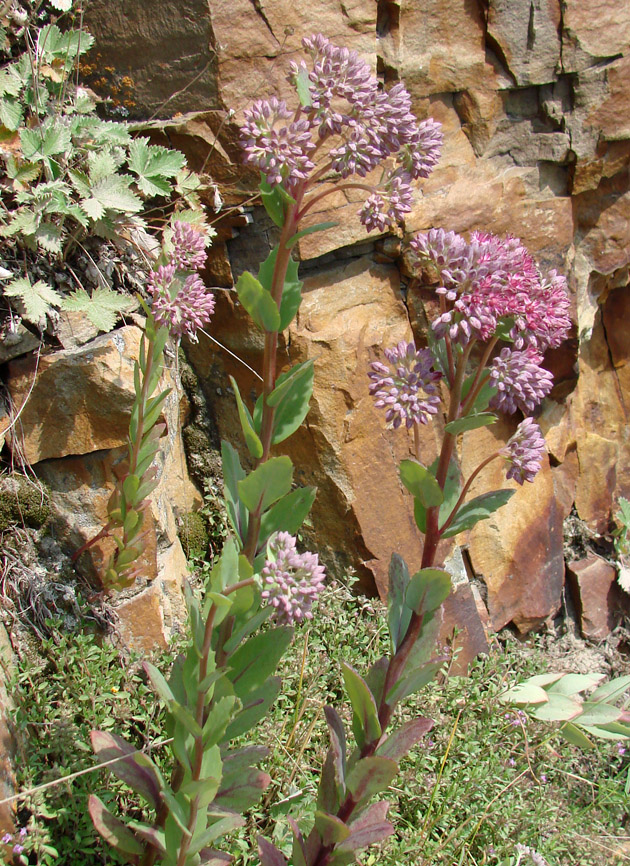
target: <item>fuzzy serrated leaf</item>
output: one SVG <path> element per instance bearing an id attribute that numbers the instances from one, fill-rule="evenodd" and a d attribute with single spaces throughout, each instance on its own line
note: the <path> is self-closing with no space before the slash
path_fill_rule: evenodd
<path id="1" fill-rule="evenodd" d="M 130 309 L 134 303 L 133 299 L 106 288 L 98 288 L 94 290 L 91 297 L 83 288 L 79 288 L 63 301 L 63 309 L 84 312 L 95 327 L 100 331 L 107 332 L 114 328 L 119 314 Z"/>
<path id="2" fill-rule="evenodd" d="M 31 284 L 30 279 L 26 277 L 13 281 L 3 289 L 5 296 L 19 298 L 24 306 L 25 316 L 28 320 L 36 324 L 49 312 L 51 307 L 58 307 L 62 302 L 61 296 L 45 282 L 41 281 Z"/>

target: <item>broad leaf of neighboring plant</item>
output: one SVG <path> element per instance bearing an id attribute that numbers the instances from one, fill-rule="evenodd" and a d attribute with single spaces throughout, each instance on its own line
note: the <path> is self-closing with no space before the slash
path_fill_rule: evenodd
<path id="1" fill-rule="evenodd" d="M 62 308 L 66 310 L 84 312 L 90 321 L 99 331 L 108 332 L 114 328 L 119 314 L 130 310 L 136 304 L 132 298 L 106 288 L 101 287 L 94 290 L 91 297 L 83 288 L 79 288 L 63 301 Z"/>
<path id="2" fill-rule="evenodd" d="M 2 289 L 5 296 L 19 299 L 23 308 L 24 318 L 37 325 L 46 315 L 52 307 L 59 307 L 62 301 L 61 297 L 52 287 L 40 280 L 32 285 L 28 276 L 13 281 Z"/>

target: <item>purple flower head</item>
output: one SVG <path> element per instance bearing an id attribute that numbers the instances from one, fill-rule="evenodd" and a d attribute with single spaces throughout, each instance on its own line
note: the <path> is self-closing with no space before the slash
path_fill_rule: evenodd
<path id="1" fill-rule="evenodd" d="M 375 407 L 386 409 L 385 419 L 395 430 L 404 423 L 407 429 L 418 423 L 426 424 L 437 413 L 440 401 L 435 383 L 441 378 L 441 374 L 432 369 L 433 357 L 429 349 L 417 350 L 413 342 L 407 344 L 403 341 L 393 348 L 383 350 L 388 363 L 372 362 L 368 375 L 372 382 L 368 390 L 375 399 Z"/>
<path id="2" fill-rule="evenodd" d="M 196 341 L 196 331 L 208 323 L 215 309 L 215 300 L 213 294 L 209 293 L 199 275 L 190 271 L 202 266 L 206 259 L 204 235 L 192 225 L 177 220 L 173 225 L 172 248 L 167 264 L 159 266 L 148 278 L 147 289 L 152 298 L 151 309 L 157 325 L 168 329 L 172 337 L 179 340 L 182 335 L 187 335 L 191 340 Z"/>
<path id="3" fill-rule="evenodd" d="M 373 193 L 361 217 L 368 230 L 376 228 L 383 230 L 411 209 L 411 180 L 428 176 L 438 161 L 442 143 L 441 125 L 431 119 L 418 123 L 411 111 L 411 97 L 401 82 L 386 90 L 382 89 L 367 63 L 356 52 L 333 44 L 320 33 L 303 39 L 302 44 L 311 62 L 291 62 L 288 79 L 299 92 L 301 103 L 293 113 L 286 103 L 275 98 L 258 101 L 246 113 L 241 132 L 241 141 L 247 162 L 260 168 L 270 185 L 285 183 L 289 189 L 305 179 L 317 168 L 324 174 L 330 171 L 344 179 L 354 175 L 364 177 L 390 156 L 394 167 L 384 172 L 384 180 L 373 187 Z M 316 148 L 322 160 L 316 167 L 314 160 Z M 326 147 L 320 151 L 318 146 L 328 139 Z"/>
<path id="4" fill-rule="evenodd" d="M 286 181 L 290 184 L 295 181 L 306 178 L 315 166 L 309 155 L 316 148 L 311 136 L 311 127 L 307 119 L 295 120 L 288 124 L 276 125 L 294 116 L 285 103 L 273 97 L 269 101 L 263 100 L 257 101 L 245 114 L 245 121 L 241 129 L 241 143 L 245 152 L 245 161 L 259 168 L 265 175 L 267 182 L 272 186 Z"/>
<path id="5" fill-rule="evenodd" d="M 366 227 L 370 231 L 375 229 L 382 232 L 388 227 L 394 225 L 403 219 L 406 213 L 410 212 L 412 208 L 413 191 L 410 182 L 410 176 L 404 171 L 398 170 L 386 178 L 380 191 L 371 195 L 364 203 L 359 212 L 360 220 Z"/>
<path id="6" fill-rule="evenodd" d="M 534 347 L 530 346 L 522 351 L 505 348 L 493 359 L 490 369 L 490 382 L 497 389 L 497 393 L 490 399 L 490 408 L 512 415 L 518 408 L 526 415 L 530 415 L 553 388 L 553 375 L 542 367 L 542 357 Z"/>
<path id="7" fill-rule="evenodd" d="M 308 552 L 299 555 L 296 549 L 296 539 L 287 532 L 279 532 L 268 544 L 268 558 L 261 573 L 264 588 L 260 596 L 276 609 L 276 618 L 281 622 L 290 624 L 305 619 L 312 619 L 312 604 L 322 590 L 325 579 L 325 568 L 319 564 L 318 555 Z"/>
<path id="8" fill-rule="evenodd" d="M 426 261 L 437 270 L 440 284 L 436 290 L 451 304 L 432 324 L 438 338 L 447 334 L 454 340 L 464 344 L 473 337 L 482 341 L 492 338 L 501 324 L 510 322 L 509 335 L 518 350 L 530 345 L 542 352 L 561 343 L 570 329 L 569 302 L 564 278 L 552 271 L 547 282 L 541 278 L 533 258 L 517 238 L 509 236 L 501 238 L 488 233 L 472 232 L 469 242 L 459 235 L 438 229 L 416 236 L 410 245 L 417 258 L 418 268 Z"/>
<path id="9" fill-rule="evenodd" d="M 12 835 L 8 833 L 6 833 L 2 836 L 1 840 L 3 844 L 9 844 L 12 840 Z"/>
<path id="10" fill-rule="evenodd" d="M 443 141 L 442 124 L 429 117 L 417 125 L 410 142 L 403 145 L 398 154 L 397 159 L 413 179 L 428 177 L 436 166 L 440 158 Z"/>
<path id="11" fill-rule="evenodd" d="M 205 236 L 191 224 L 175 220 L 173 224 L 173 234 L 172 238 L 173 250 L 171 257 L 171 262 L 177 269 L 186 270 L 197 270 L 204 266 L 207 256 L 205 251 L 206 241 Z"/>
<path id="12" fill-rule="evenodd" d="M 520 486 L 526 481 L 532 482 L 540 468 L 545 450 L 545 442 L 538 424 L 531 418 L 526 418 L 519 425 L 515 433 L 508 441 L 506 445 L 499 453 L 506 458 L 510 465 L 507 472 L 507 479 L 513 478 Z"/>
<path id="13" fill-rule="evenodd" d="M 21 854 L 24 850 L 24 846 L 18 843 L 13 846 L 13 853 L 17 854 Z"/>

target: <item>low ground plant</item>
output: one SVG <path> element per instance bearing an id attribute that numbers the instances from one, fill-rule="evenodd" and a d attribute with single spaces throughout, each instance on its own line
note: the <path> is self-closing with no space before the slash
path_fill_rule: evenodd
<path id="1" fill-rule="evenodd" d="M 473 664 L 468 678 L 450 677 L 428 687 L 404 709 L 405 720 L 422 711 L 438 722 L 430 737 L 402 762 L 400 777 L 388 795 L 397 832 L 364 860 L 367 865 L 396 866 L 401 863 L 453 864 L 501 866 L 516 862 L 516 845 L 527 845 L 540 852 L 551 866 L 603 866 L 625 862 L 630 801 L 626 783 L 629 755 L 618 741 L 588 753 L 566 743 L 541 722 L 527 721 L 514 711 L 496 712 L 497 700 L 513 680 L 545 671 L 548 663 L 542 640 L 523 645 L 506 635 L 504 644 Z M 91 770 L 89 736 L 92 728 L 116 730 L 140 748 L 146 748 L 164 770 L 164 749 L 151 747 L 163 735 L 164 713 L 156 704 L 137 657 L 127 655 L 93 634 L 57 636 L 21 659 L 12 687 L 16 705 L 13 716 L 19 739 L 18 782 L 21 791 L 57 782 L 20 801 L 14 842 L 24 846 L 20 862 L 34 864 L 80 863 L 84 866 L 126 862 L 100 840 L 85 809 L 86 797 L 106 779 L 107 770 Z M 255 866 L 260 861 L 254 850 L 257 833 L 267 832 L 281 849 L 290 850 L 289 815 L 305 830 L 313 817 L 312 803 L 326 746 L 322 706 L 340 698 L 338 677 L 330 660 L 346 660 L 354 666 L 376 661 L 387 647 L 382 606 L 338 584 L 329 586 L 321 600 L 317 626 L 299 624 L 295 639 L 279 668 L 284 690 L 260 729 L 260 741 L 271 750 L 264 768 L 274 780 L 263 801 L 248 812 L 246 824 L 229 842 L 237 866 Z M 142 814 L 141 798 L 121 781 L 110 790 L 108 803 L 135 817 Z M 153 661 L 167 672 L 178 651 L 174 649 Z M 64 776 L 87 770 L 85 774 L 63 783 Z M 425 848 L 419 860 L 419 840 Z"/>

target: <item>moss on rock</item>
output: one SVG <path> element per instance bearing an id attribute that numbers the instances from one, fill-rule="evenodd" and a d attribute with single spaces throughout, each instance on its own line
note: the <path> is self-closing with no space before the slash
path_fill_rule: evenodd
<path id="1" fill-rule="evenodd" d="M 0 532 L 12 526 L 21 525 L 38 529 L 45 525 L 51 514 L 51 507 L 48 493 L 44 486 L 18 474 L 13 474 L 0 477 Z"/>
<path id="2" fill-rule="evenodd" d="M 208 549 L 209 535 L 205 519 L 199 512 L 190 512 L 182 517 L 180 521 L 179 536 L 182 547 L 187 558 L 204 555 Z"/>

